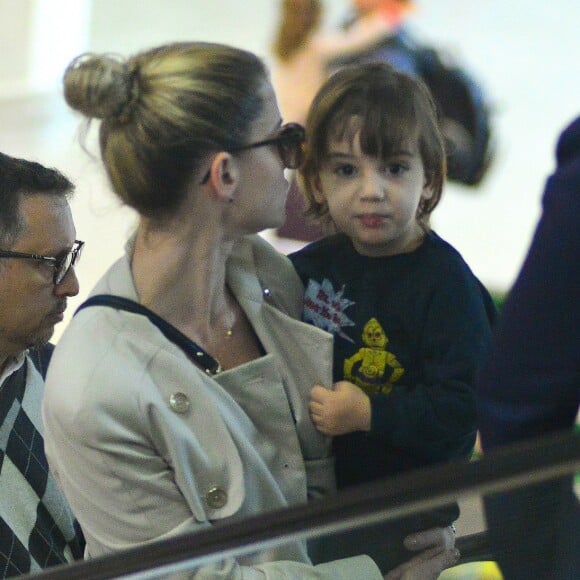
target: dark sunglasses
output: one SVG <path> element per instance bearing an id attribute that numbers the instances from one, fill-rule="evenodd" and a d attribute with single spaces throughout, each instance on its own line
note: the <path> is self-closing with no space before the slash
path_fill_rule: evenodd
<path id="1" fill-rule="evenodd" d="M 261 141 L 229 149 L 229 153 L 233 153 L 255 148 L 271 145 L 276 145 L 281 159 L 285 167 L 289 169 L 297 169 L 302 163 L 304 155 L 303 146 L 306 135 L 304 127 L 297 123 L 289 123 L 282 126 L 275 137 Z M 205 184 L 209 179 L 210 174 L 209 170 L 202 180 L 201 184 Z"/>
<path id="2" fill-rule="evenodd" d="M 270 145 L 276 145 L 280 156 L 286 168 L 291 169 L 296 169 L 301 165 L 303 158 L 303 150 L 302 146 L 305 140 L 305 129 L 299 123 L 289 123 L 282 126 L 277 135 L 273 138 L 242 146 L 230 149 L 231 153 L 245 150 Z"/>
<path id="3" fill-rule="evenodd" d="M 7 251 L 0 251 L 0 258 L 13 258 L 26 259 L 45 262 L 50 264 L 54 269 L 53 283 L 56 285 L 60 284 L 66 276 L 71 268 L 73 267 L 80 257 L 84 243 L 83 241 L 75 240 L 72 248 L 65 254 L 61 257 L 46 256 L 42 255 L 17 252 Z"/>

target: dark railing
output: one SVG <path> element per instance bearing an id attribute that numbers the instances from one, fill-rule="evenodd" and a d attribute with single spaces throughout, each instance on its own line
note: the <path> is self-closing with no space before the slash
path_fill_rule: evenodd
<path id="1" fill-rule="evenodd" d="M 236 557 L 292 541 L 303 540 L 397 518 L 443 505 L 463 497 L 509 490 L 567 475 L 580 471 L 580 432 L 566 432 L 496 450 L 473 462 L 450 463 L 401 475 L 397 477 L 350 489 L 322 500 L 234 522 L 220 523 L 202 531 L 186 534 L 107 556 L 53 568 L 34 575 L 34 579 L 97 580 L 127 576 L 146 578 L 193 568 L 229 557 Z M 458 538 L 458 546 L 462 553 L 462 562 L 493 559 L 485 533 Z"/>

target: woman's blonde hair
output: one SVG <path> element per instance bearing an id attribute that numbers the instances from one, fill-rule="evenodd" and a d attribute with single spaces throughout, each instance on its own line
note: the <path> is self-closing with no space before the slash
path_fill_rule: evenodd
<path id="1" fill-rule="evenodd" d="M 87 117 L 101 119 L 100 134 L 101 155 L 113 189 L 123 202 L 147 217 L 160 217 L 179 208 L 185 194 L 185 187 L 203 156 L 213 150 L 226 150 L 245 144 L 252 123 L 261 113 L 263 106 L 261 88 L 269 76 L 262 61 L 252 53 L 224 45 L 192 42 L 171 44 L 152 49 L 125 60 L 109 55 L 84 54 L 75 59 L 68 67 L 64 75 L 64 93 L 67 104 Z"/>
<path id="2" fill-rule="evenodd" d="M 317 29 L 321 21 L 322 7 L 320 0 L 283 0 L 281 8 L 281 15 L 279 24 L 273 47 L 273 54 L 281 61 L 288 60 L 298 50 L 302 47 L 313 31 Z"/>

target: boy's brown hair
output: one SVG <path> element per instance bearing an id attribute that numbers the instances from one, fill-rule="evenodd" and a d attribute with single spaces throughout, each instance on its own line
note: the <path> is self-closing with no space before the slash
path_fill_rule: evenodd
<path id="1" fill-rule="evenodd" d="M 298 174 L 308 203 L 307 213 L 322 221 L 330 221 L 326 202 L 318 202 L 313 194 L 320 189 L 319 175 L 327 158 L 330 140 L 350 136 L 353 129 L 353 117 L 357 118 L 356 132 L 360 131 L 360 149 L 367 155 L 386 160 L 412 137 L 416 134 L 427 181 L 434 195 L 420 203 L 417 218 L 424 226 L 428 226 L 429 216 L 440 201 L 446 173 L 446 161 L 443 137 L 440 129 L 436 106 L 427 87 L 420 80 L 403 73 L 383 62 L 344 67 L 329 78 L 318 92 L 310 108 L 306 124 L 307 136 L 305 147 L 305 160 Z"/>

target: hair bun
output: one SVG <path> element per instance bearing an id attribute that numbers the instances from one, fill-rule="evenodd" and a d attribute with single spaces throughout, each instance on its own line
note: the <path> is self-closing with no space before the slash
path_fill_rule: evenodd
<path id="1" fill-rule="evenodd" d="M 110 55 L 83 54 L 73 60 L 66 69 L 63 80 L 65 99 L 70 107 L 90 118 L 106 119 L 115 118 L 121 122 L 126 122 L 132 108 L 138 97 L 138 83 L 136 65 L 121 61 L 120 58 Z"/>

